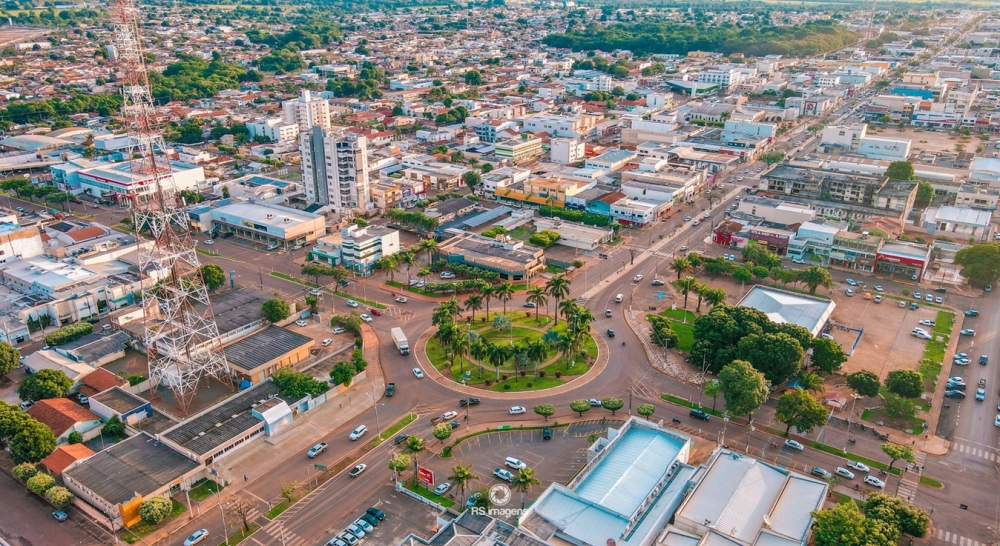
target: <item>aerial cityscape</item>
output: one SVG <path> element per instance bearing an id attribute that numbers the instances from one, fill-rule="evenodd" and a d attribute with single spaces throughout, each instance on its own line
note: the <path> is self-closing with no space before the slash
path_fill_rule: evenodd
<path id="1" fill-rule="evenodd" d="M 9 1 L 0 10 L 0 329 L 0 546 L 135 544 L 201 546 L 992 546 L 1000 543 L 1000 322 L 1000 214 L 1000 10 L 982 0 L 691 1 L 343 0 L 111 0 L 107 3 Z"/>

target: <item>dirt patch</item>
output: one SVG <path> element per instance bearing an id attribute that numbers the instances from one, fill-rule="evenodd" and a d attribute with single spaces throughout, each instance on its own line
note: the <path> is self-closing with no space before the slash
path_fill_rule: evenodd
<path id="1" fill-rule="evenodd" d="M 698 466 L 702 464 L 707 463 L 714 450 L 718 447 L 718 443 L 696 436 L 691 436 L 692 444 L 688 463 L 694 466 Z"/>
<path id="2" fill-rule="evenodd" d="M 936 320 L 937 310 L 921 306 L 915 311 L 898 307 L 898 301 L 887 298 L 878 304 L 859 296 L 847 297 L 841 292 L 834 292 L 833 299 L 838 304 L 831 318 L 833 323 L 864 330 L 858 341 L 858 331 L 834 328 L 829 332 L 851 355 L 843 366 L 842 373 L 847 374 L 862 370 L 872 371 L 884 379 L 890 371 L 897 369 L 917 370 L 927 342 L 911 336 L 910 332 L 921 319 Z"/>

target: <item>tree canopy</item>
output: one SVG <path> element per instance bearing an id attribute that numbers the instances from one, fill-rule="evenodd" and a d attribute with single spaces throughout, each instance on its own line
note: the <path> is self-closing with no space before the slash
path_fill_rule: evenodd
<path id="1" fill-rule="evenodd" d="M 37 401 L 65 396 L 73 385 L 73 381 L 61 370 L 42 369 L 26 377 L 17 390 L 19 396 L 23 400 Z"/>
<path id="2" fill-rule="evenodd" d="M 289 317 L 291 313 L 288 303 L 281 299 L 273 298 L 266 301 L 262 304 L 262 313 L 267 320 L 273 323 L 279 322 Z"/>
<path id="3" fill-rule="evenodd" d="M 896 180 L 902 180 L 906 181 L 913 180 L 915 171 L 913 164 L 907 161 L 895 161 L 890 164 L 885 173 L 888 178 Z"/>
<path id="4" fill-rule="evenodd" d="M 718 378 L 724 394 L 727 410 L 731 413 L 738 416 L 749 416 L 766 401 L 768 392 L 766 381 L 763 374 L 755 370 L 749 362 L 738 360 L 734 360 L 720 370 Z"/>
<path id="5" fill-rule="evenodd" d="M 840 369 L 843 364 L 847 359 L 847 355 L 839 343 L 833 340 L 822 338 L 818 338 L 811 341 L 812 349 L 812 353 L 810 359 L 810 364 L 815 369 L 827 373 L 832 373 Z"/>
<path id="6" fill-rule="evenodd" d="M 163 104 L 170 102 L 214 97 L 221 91 L 227 89 L 239 89 L 241 76 L 245 75 L 247 71 L 242 66 L 221 61 L 207 61 L 191 56 L 184 55 L 180 62 L 169 64 L 163 72 L 150 71 L 149 79 L 154 97 L 158 103 Z"/>
<path id="7" fill-rule="evenodd" d="M 862 370 L 847 375 L 847 383 L 849 387 L 860 395 L 864 396 L 873 397 L 878 395 L 881 384 L 878 375 L 871 371 L 867 370 Z"/>
<path id="8" fill-rule="evenodd" d="M 804 351 L 799 342 L 786 333 L 766 334 L 753 334 L 743 337 L 738 343 L 738 357 L 751 363 L 755 369 L 763 373 L 766 379 L 773 385 L 783 384 L 799 370 Z"/>
<path id="9" fill-rule="evenodd" d="M 961 249 L 955 254 L 954 263 L 962 267 L 960 274 L 969 279 L 972 284 L 978 288 L 997 281 L 1000 276 L 1000 243 L 991 242 L 971 245 Z"/>
<path id="10" fill-rule="evenodd" d="M 923 380 L 921 374 L 913 370 L 903 369 L 898 369 L 889 372 L 886 377 L 885 384 L 888 390 L 893 393 L 906 398 L 916 398 L 920 396 L 923 391 Z"/>
<path id="11" fill-rule="evenodd" d="M 815 427 L 822 425 L 826 420 L 830 411 L 805 390 L 792 390 L 784 394 L 778 399 L 775 416 L 778 421 L 786 425 L 785 437 L 789 434 L 791 427 L 795 427 L 800 434 L 808 434 Z"/>
<path id="12" fill-rule="evenodd" d="M 716 305 L 710 312 L 697 318 L 694 325 L 694 341 L 690 355 L 691 362 L 700 363 L 705 362 L 707 369 L 716 372 L 734 359 L 741 358 L 738 345 L 743 338 L 752 335 L 785 333 L 799 343 L 800 351 L 809 348 L 811 336 L 806 329 L 798 325 L 773 323 L 762 311 L 747 307 L 732 307 L 724 305 Z M 780 370 L 772 370 L 771 375 L 776 378 L 781 376 Z M 759 360 L 764 363 L 764 357 Z M 748 343 L 747 350 L 751 348 Z"/>

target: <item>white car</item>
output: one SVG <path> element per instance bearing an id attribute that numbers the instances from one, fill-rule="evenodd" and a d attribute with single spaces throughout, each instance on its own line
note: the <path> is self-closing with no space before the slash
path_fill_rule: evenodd
<path id="1" fill-rule="evenodd" d="M 204 242 L 205 245 L 213 245 L 214 243 L 214 241 L 210 239 L 206 240 Z"/>
<path id="2" fill-rule="evenodd" d="M 354 441 L 362 437 L 367 432 L 367 428 L 365 425 L 361 425 L 353 430 L 349 437 L 350 441 Z"/>
<path id="3" fill-rule="evenodd" d="M 866 465 L 860 462 L 856 461 L 848 461 L 847 466 L 861 472 L 866 473 L 870 472 L 870 468 Z"/>
<path id="4" fill-rule="evenodd" d="M 442 495 L 446 492 L 451 488 L 451 482 L 444 482 L 436 487 L 433 492 L 438 495 Z"/>
<path id="5" fill-rule="evenodd" d="M 400 296 L 395 299 L 396 302 L 401 303 L 406 303 L 408 302 L 408 298 L 403 296 Z"/>
<path id="6" fill-rule="evenodd" d="M 923 319 L 919 321 L 919 325 L 934 327 L 936 323 L 932 320 L 927 319 Z"/>
<path id="7" fill-rule="evenodd" d="M 442 420 L 448 420 L 453 418 L 457 416 L 457 412 L 453 411 L 447 411 L 449 412 L 445 412 L 442 416 Z"/>
<path id="8" fill-rule="evenodd" d="M 524 407 L 520 406 L 512 406 L 509 410 L 509 414 L 512 415 L 522 414 L 526 413 L 526 409 Z"/>
<path id="9" fill-rule="evenodd" d="M 854 479 L 855 474 L 843 467 L 838 467 L 835 471 L 836 474 L 849 479 Z"/>
<path id="10" fill-rule="evenodd" d="M 412 371 L 416 378 L 420 379 L 424 377 L 424 375 L 423 371 L 419 368 L 413 368 L 413 370 Z"/>
<path id="11" fill-rule="evenodd" d="M 192 546 L 201 542 L 206 539 L 209 533 L 207 529 L 200 529 L 188 537 L 184 542 L 184 546 Z"/>
<path id="12" fill-rule="evenodd" d="M 798 442 L 793 440 L 787 440 L 783 443 L 785 447 L 799 451 L 804 451 L 804 446 Z"/>
<path id="13" fill-rule="evenodd" d="M 327 347 L 325 346 L 329 346 L 332 342 L 333 340 L 329 338 L 326 338 L 322 340 L 322 346 Z"/>
<path id="14" fill-rule="evenodd" d="M 359 318 L 364 321 L 364 322 L 369 323 L 373 320 L 371 316 L 367 314 L 361 314 Z"/>
<path id="15" fill-rule="evenodd" d="M 299 320 L 295 321 L 295 324 L 300 327 L 303 327 L 307 326 L 308 323 L 304 320 Z"/>
<path id="16" fill-rule="evenodd" d="M 358 307 L 358 303 L 356 301 L 352 300 L 348 300 L 347 303 L 348 306 L 354 308 Z"/>
<path id="17" fill-rule="evenodd" d="M 346 330 L 342 327 L 336 327 L 332 329 L 333 334 L 340 334 L 345 332 Z"/>
<path id="18" fill-rule="evenodd" d="M 633 282 L 640 282 L 643 277 L 643 275 L 642 274 L 638 274 L 633 277 Z"/>
<path id="19" fill-rule="evenodd" d="M 882 480 L 870 475 L 869 475 L 864 478 L 864 483 L 871 485 L 878 488 L 884 488 L 885 484 Z"/>

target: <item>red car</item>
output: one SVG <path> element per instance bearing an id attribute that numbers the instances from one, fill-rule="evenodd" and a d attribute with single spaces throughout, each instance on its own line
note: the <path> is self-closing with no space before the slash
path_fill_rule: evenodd
<path id="1" fill-rule="evenodd" d="M 373 315 L 377 316 L 381 316 L 383 313 L 382 311 L 376 308 L 370 308 L 370 313 Z"/>

